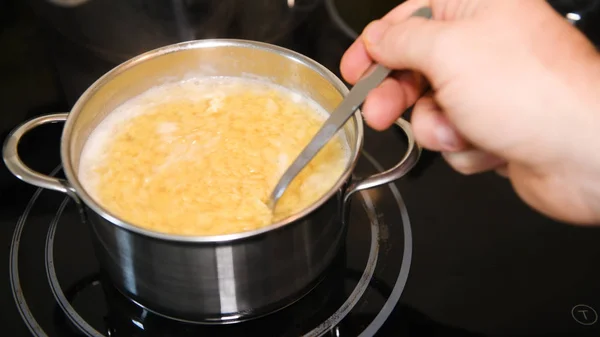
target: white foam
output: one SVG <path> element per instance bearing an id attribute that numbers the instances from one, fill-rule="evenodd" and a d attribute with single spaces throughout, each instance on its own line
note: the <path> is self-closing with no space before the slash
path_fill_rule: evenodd
<path id="1" fill-rule="evenodd" d="M 165 122 L 160 124 L 159 124 L 157 128 L 157 132 L 160 134 L 167 134 L 175 132 L 178 128 L 177 124 L 175 123 L 169 122 Z"/>

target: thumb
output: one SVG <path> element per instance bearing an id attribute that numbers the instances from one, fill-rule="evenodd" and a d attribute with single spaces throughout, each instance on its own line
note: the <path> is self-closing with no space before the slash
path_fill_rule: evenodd
<path id="1" fill-rule="evenodd" d="M 416 17 L 413 17 L 401 22 L 391 23 L 381 20 L 374 21 L 365 28 L 364 34 L 362 34 L 364 43 L 369 54 L 374 61 L 390 68 L 398 70 L 409 69 L 422 73 L 430 78 L 433 62 L 436 52 L 436 47 L 445 28 L 448 23 Z"/>

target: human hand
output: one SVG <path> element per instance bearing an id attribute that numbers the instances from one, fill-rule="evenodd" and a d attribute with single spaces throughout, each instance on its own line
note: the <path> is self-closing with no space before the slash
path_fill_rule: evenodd
<path id="1" fill-rule="evenodd" d="M 600 58 L 594 46 L 575 28 L 570 25 L 543 0 L 408 0 L 397 7 L 380 20 L 371 23 L 344 55 L 341 65 L 342 76 L 349 82 L 354 84 L 373 61 L 395 69 L 412 71 L 398 72 L 370 93 L 362 107 L 366 122 L 375 129 L 386 129 L 409 106 L 416 102 L 411 120 L 417 141 L 426 148 L 441 152 L 448 163 L 459 172 L 466 174 L 495 170 L 510 179 L 517 193 L 530 205 L 549 216 L 565 221 L 582 224 L 600 223 L 600 156 L 593 151 L 600 148 L 600 101 L 597 91 L 600 86 Z M 433 20 L 409 17 L 414 11 L 427 5 L 433 10 Z M 431 94 L 418 98 L 428 83 L 432 89 Z"/>

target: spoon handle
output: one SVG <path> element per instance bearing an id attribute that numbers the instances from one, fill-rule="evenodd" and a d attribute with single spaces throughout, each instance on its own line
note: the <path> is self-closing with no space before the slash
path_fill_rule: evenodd
<path id="1" fill-rule="evenodd" d="M 369 67 L 365 73 L 339 105 L 331 114 L 313 138 L 284 173 L 275 187 L 266 206 L 273 210 L 277 202 L 291 182 L 316 155 L 323 147 L 344 125 L 365 100 L 369 92 L 377 87 L 392 71 L 386 67 L 378 64 L 374 64 Z M 425 7 L 416 11 L 412 16 L 418 16 L 427 18 L 431 18 L 431 9 Z"/>
<path id="2" fill-rule="evenodd" d="M 272 208 L 277 201 L 291 182 L 300 172 L 316 155 L 335 134 L 348 120 L 360 106 L 370 91 L 378 86 L 389 74 L 392 70 L 380 65 L 374 65 L 368 70 L 369 74 L 361 79 L 332 113 L 312 139 L 285 172 L 274 189 L 268 206 Z"/>

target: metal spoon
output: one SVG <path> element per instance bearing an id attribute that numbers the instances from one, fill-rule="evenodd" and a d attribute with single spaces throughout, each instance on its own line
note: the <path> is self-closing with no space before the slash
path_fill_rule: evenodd
<path id="1" fill-rule="evenodd" d="M 391 70 L 381 65 L 374 64 L 367 70 L 363 76 L 339 105 L 331 114 L 310 142 L 302 151 L 281 177 L 269 198 L 267 205 L 273 211 L 277 203 L 289 185 L 293 180 L 324 146 L 348 120 L 365 100 L 368 93 L 375 88 L 390 74 Z M 430 8 L 425 7 L 414 12 L 412 16 L 428 18 L 432 18 L 432 12 Z"/>

